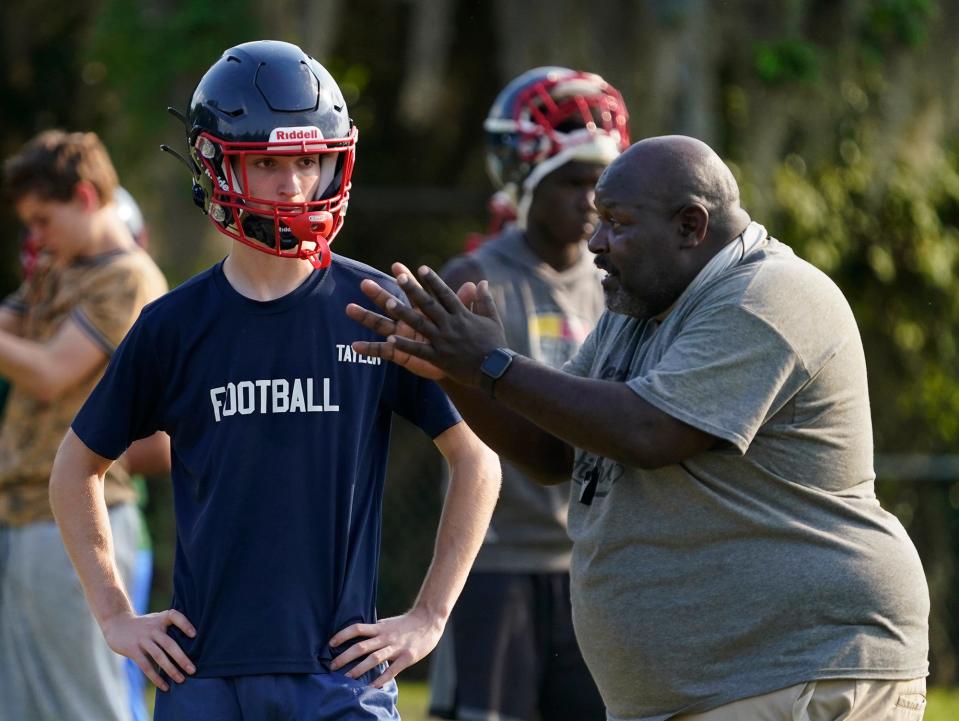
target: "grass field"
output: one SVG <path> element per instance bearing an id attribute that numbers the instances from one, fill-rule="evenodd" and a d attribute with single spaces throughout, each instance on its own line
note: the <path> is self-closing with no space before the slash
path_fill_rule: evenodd
<path id="1" fill-rule="evenodd" d="M 418 681 L 411 681 L 407 682 L 400 680 L 398 684 L 399 688 L 399 699 L 398 708 L 403 721 L 424 721 L 428 718 L 426 712 L 429 697 L 427 683 Z"/>
<path id="2" fill-rule="evenodd" d="M 954 721 L 959 718 L 959 689 L 955 688 L 946 689 L 940 688 L 934 688 L 929 692 L 927 710 L 923 721 Z"/>
<path id="3" fill-rule="evenodd" d="M 399 710 L 403 721 L 427 721 L 426 711 L 428 700 L 428 689 L 425 682 L 411 681 L 400 681 L 399 686 Z M 933 688 L 929 693 L 927 710 L 923 721 L 957 721 L 959 717 L 959 688 Z M 152 712 L 152 688 L 149 692 L 148 705 Z"/>

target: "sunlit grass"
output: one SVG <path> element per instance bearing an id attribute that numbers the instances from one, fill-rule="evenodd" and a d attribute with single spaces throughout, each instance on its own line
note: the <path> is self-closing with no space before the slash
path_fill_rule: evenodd
<path id="1" fill-rule="evenodd" d="M 398 684 L 399 688 L 399 698 L 398 707 L 402 721 L 424 721 L 428 718 L 427 710 L 429 695 L 427 682 L 418 681 L 406 681 L 400 680 Z"/>
<path id="2" fill-rule="evenodd" d="M 929 691 L 927 709 L 923 721 L 954 721 L 959 718 L 959 688 L 934 688 Z"/>

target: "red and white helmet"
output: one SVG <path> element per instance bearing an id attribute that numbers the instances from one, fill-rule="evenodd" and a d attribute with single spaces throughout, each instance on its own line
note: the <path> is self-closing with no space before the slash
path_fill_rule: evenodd
<path id="1" fill-rule="evenodd" d="M 487 169 L 494 185 L 512 197 L 517 207 L 517 222 L 523 228 L 535 186 L 548 174 L 571 160 L 609 164 L 630 144 L 628 114 L 621 94 L 599 75 L 560 67 L 539 67 L 528 71 L 514 79 L 499 93 L 484 123 L 487 141 Z"/>

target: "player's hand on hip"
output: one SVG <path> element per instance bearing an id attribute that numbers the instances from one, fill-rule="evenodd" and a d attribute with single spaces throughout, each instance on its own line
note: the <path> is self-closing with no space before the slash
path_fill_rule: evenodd
<path id="1" fill-rule="evenodd" d="M 196 629 L 180 611 L 171 610 L 139 616 L 128 612 L 117 614 L 105 620 L 102 624 L 103 635 L 112 650 L 133 660 L 154 685 L 162 691 L 168 691 L 168 686 L 161 676 L 159 670 L 178 683 L 182 683 L 186 678 L 184 672 L 192 675 L 197 669 L 180 647 L 167 633 L 168 626 L 174 625 L 192 639 L 196 634 Z"/>
<path id="2" fill-rule="evenodd" d="M 405 614 L 381 620 L 374 624 L 354 624 L 338 632 L 329 642 L 334 649 L 352 639 L 365 637 L 332 660 L 331 669 L 337 670 L 358 659 L 363 659 L 345 675 L 355 680 L 384 662 L 389 662 L 389 668 L 372 682 L 373 687 L 381 688 L 401 672 L 426 656 L 436 646 L 442 633 L 444 624 L 422 609 L 413 609 Z"/>

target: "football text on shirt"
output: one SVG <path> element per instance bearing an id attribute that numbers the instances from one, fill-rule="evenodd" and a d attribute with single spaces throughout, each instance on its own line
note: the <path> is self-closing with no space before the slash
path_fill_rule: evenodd
<path id="1" fill-rule="evenodd" d="M 216 422 L 220 422 L 222 417 L 232 416 L 236 414 L 247 415 L 254 413 L 339 412 L 339 404 L 331 404 L 331 378 L 323 378 L 322 403 L 314 403 L 314 378 L 301 379 L 296 378 L 291 381 L 284 379 L 266 379 L 251 381 L 231 382 L 223 386 L 210 388 L 210 397 Z"/>

